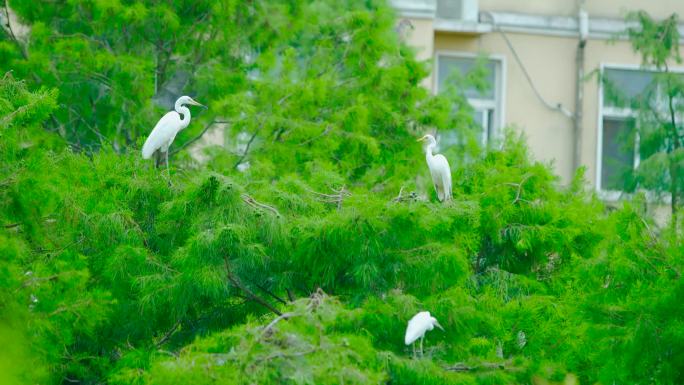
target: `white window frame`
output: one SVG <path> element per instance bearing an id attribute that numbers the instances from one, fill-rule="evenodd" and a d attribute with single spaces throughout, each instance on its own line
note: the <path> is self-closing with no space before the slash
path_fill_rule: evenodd
<path id="1" fill-rule="evenodd" d="M 493 138 L 488 138 L 486 127 L 482 127 L 482 134 L 483 142 L 482 144 L 486 146 L 489 140 L 500 138 L 504 127 L 505 117 L 506 78 L 506 56 L 498 54 L 490 54 L 485 56 L 487 60 L 496 62 L 498 69 L 494 75 L 494 101 L 485 99 L 471 98 L 466 98 L 473 109 L 477 109 L 490 108 L 494 110 L 493 134 Z M 471 59 L 477 59 L 483 56 L 477 53 L 463 51 L 441 50 L 436 50 L 433 68 L 433 78 L 432 91 L 435 96 L 438 92 L 439 78 L 439 63 L 440 57 L 460 58 Z"/>
<path id="2" fill-rule="evenodd" d="M 638 113 L 630 108 L 620 108 L 604 106 L 604 100 L 603 96 L 604 90 L 603 80 L 599 81 L 598 94 L 599 106 L 598 110 L 596 160 L 595 190 L 600 198 L 605 201 L 614 202 L 618 201 L 625 193 L 624 191 L 603 189 L 601 185 L 601 179 L 603 163 L 603 121 L 606 116 L 611 118 L 620 119 L 637 119 Z M 638 64 L 621 64 L 600 62 L 600 77 L 604 74 L 606 69 L 643 71 L 662 72 L 652 67 L 644 67 Z M 633 170 L 640 165 L 640 155 L 639 151 L 640 139 L 638 133 L 635 139 Z M 652 191 L 646 191 L 646 197 L 649 202 L 655 202 L 657 197 Z M 684 67 L 669 67 L 671 72 L 684 74 Z M 669 194 L 665 194 L 663 201 L 667 204 L 670 200 Z"/>

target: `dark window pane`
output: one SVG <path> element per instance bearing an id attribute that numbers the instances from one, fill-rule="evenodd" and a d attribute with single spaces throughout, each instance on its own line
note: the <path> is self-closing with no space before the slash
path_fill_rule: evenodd
<path id="1" fill-rule="evenodd" d="M 486 130 L 487 140 L 488 142 L 493 139 L 494 133 L 494 110 L 489 108 L 486 112 L 488 117 L 487 122 Z"/>
<path id="2" fill-rule="evenodd" d="M 637 70 L 613 69 L 606 69 L 604 72 L 604 85 L 603 89 L 604 105 L 612 107 L 629 107 L 634 102 L 645 95 L 654 78 L 654 73 L 649 71 Z"/>
<path id="3" fill-rule="evenodd" d="M 633 141 L 630 137 L 631 127 L 632 122 L 626 119 L 604 118 L 603 123 L 602 163 L 601 176 L 601 188 L 604 190 L 623 190 L 624 183 L 626 174 L 630 172 L 633 168 L 634 162 L 634 146 Z"/>
<path id="4" fill-rule="evenodd" d="M 478 60 L 474 58 L 463 58 L 444 56 L 439 56 L 438 63 L 438 91 L 443 90 L 448 79 L 452 72 L 457 72 L 464 77 L 476 67 Z M 484 90 L 480 91 L 474 87 L 470 87 L 464 91 L 467 98 L 495 100 L 495 89 L 496 63 L 492 61 L 485 61 L 484 65 L 487 71 L 487 75 L 485 81 L 489 86 Z"/>

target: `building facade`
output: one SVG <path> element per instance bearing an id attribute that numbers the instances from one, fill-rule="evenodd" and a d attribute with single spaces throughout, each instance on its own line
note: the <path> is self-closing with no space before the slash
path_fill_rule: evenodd
<path id="1" fill-rule="evenodd" d="M 483 143 L 501 135 L 503 127 L 513 127 L 525 133 L 533 156 L 539 160 L 552 163 L 557 174 L 567 183 L 579 166 L 587 166 L 586 177 L 604 199 L 613 200 L 619 198 L 620 175 L 625 167 L 635 167 L 638 163 L 638 151 L 626 149 L 618 141 L 621 131 L 626 128 L 635 112 L 612 104 L 604 95 L 605 91 L 598 74 L 612 81 L 624 94 L 633 96 L 643 91 L 653 74 L 641 68 L 641 60 L 624 37 L 616 37 L 628 28 L 625 17 L 629 11 L 644 10 L 657 19 L 663 19 L 675 13 L 684 17 L 684 1 L 680 0 L 448 0 L 391 0 L 406 28 L 405 37 L 408 44 L 416 48 L 419 58 L 430 60 L 435 68 L 423 84 L 435 93 L 440 92 L 449 73 L 455 70 L 466 71 L 474 65 L 477 58 L 485 57 L 490 89 L 485 93 L 465 92 L 475 112 L 474 120 L 481 124 Z M 684 23 L 678 29 L 684 38 Z M 684 71 L 674 63 L 672 68 Z"/>

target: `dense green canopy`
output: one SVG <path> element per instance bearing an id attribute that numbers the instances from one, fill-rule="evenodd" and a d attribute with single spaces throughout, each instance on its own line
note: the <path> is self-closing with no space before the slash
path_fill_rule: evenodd
<path id="1" fill-rule="evenodd" d="M 569 186 L 561 186 L 549 166 L 530 159 L 523 139 L 511 132 L 495 148 L 478 149 L 467 105 L 456 87 L 442 96 L 431 96 L 419 84 L 427 69 L 396 36 L 392 11 L 378 1 L 310 1 L 123 2 L 77 1 L 62 2 L 10 1 L 11 6 L 31 29 L 26 39 L 6 34 L 0 44 L 0 259 L 0 384 L 190 384 L 237 383 L 358 384 L 684 383 L 683 248 L 672 231 L 658 229 L 644 213 L 640 197 L 610 212 L 586 190 L 581 171 Z M 226 121 L 229 139 L 244 131 L 254 138 L 246 155 L 219 145 L 210 149 L 207 164 L 196 163 L 183 148 L 175 155 L 170 179 L 139 157 L 141 140 L 165 110 L 152 103 L 177 93 L 188 93 L 211 108 L 197 115 L 171 148 L 180 149 L 213 120 Z M 444 205 L 435 201 L 421 149 L 413 138 L 423 131 L 457 128 L 461 143 L 445 150 L 453 170 L 454 201 Z M 407 321 L 420 310 L 429 310 L 446 329 L 427 333 L 425 358 L 413 360 L 403 340 Z M 243 173 L 235 165 L 248 161 L 251 166 Z M 187 78 L 180 90 L 171 89 Z"/>

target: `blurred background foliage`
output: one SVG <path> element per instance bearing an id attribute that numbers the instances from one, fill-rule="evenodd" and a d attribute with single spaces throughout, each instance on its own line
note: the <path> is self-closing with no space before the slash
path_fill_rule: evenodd
<path id="1" fill-rule="evenodd" d="M 392 10 L 377 1 L 313 1 L 122 2 L 77 0 L 65 2 L 12 1 L 8 3 L 30 30 L 23 38 L 7 31 L 0 42 L 0 226 L 0 384 L 381 383 L 393 384 L 473 384 L 684 383 L 684 282 L 681 277 L 684 253 L 674 228 L 658 229 L 645 214 L 643 197 L 610 212 L 586 190 L 581 170 L 569 186 L 561 186 L 549 167 L 529 158 L 524 139 L 511 132 L 499 143 L 480 149 L 467 105 L 457 89 L 434 97 L 418 84 L 429 71 L 397 37 Z M 172 182 L 138 155 L 142 139 L 179 93 L 186 93 L 209 105 L 175 141 Z M 457 127 L 460 143 L 445 150 L 453 170 L 454 201 L 440 205 L 433 196 L 417 134 Z M 219 146 L 208 149 L 205 163 L 196 162 L 183 147 L 213 121 L 225 121 L 230 138 L 246 132 L 252 145 L 242 154 Z M 413 360 L 402 339 L 408 319 L 420 310 L 429 310 L 446 329 L 427 333 L 425 359 Z"/>

